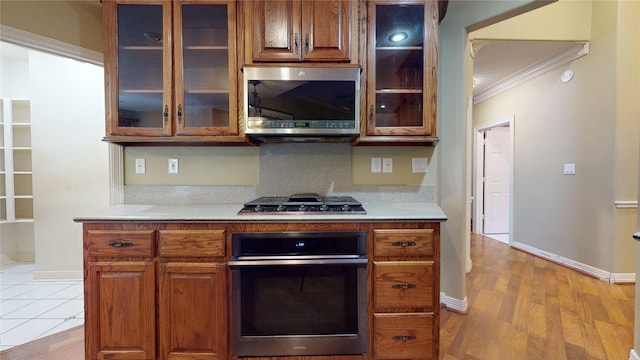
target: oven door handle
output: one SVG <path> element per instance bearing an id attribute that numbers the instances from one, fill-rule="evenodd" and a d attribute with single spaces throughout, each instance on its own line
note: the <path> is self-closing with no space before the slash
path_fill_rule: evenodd
<path id="1" fill-rule="evenodd" d="M 247 266 L 283 266 L 306 265 L 352 265 L 367 264 L 368 260 L 367 258 L 348 259 L 324 258 L 317 258 L 315 259 L 284 259 L 262 260 L 231 260 L 227 263 L 230 267 Z"/>

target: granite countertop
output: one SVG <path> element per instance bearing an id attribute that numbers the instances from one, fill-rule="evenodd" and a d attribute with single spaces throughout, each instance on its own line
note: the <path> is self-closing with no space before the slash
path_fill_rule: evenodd
<path id="1" fill-rule="evenodd" d="M 74 222 L 86 222 L 159 221 L 163 222 L 172 221 L 206 222 L 211 221 L 231 221 L 235 222 L 242 221 L 326 221 L 339 222 L 360 221 L 412 221 L 446 221 L 447 217 L 437 204 L 433 202 L 418 202 L 414 203 L 381 201 L 362 202 L 367 214 L 328 215 L 324 214 L 314 215 L 265 215 L 261 214 L 237 215 L 238 211 L 242 208 L 242 204 L 230 204 L 208 205 L 201 204 L 187 205 L 118 205 L 96 212 L 75 217 Z"/>

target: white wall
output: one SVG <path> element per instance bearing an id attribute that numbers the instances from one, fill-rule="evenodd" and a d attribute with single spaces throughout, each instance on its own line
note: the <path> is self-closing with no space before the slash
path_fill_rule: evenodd
<path id="1" fill-rule="evenodd" d="M 622 105 L 633 104 L 631 110 L 621 106 L 620 101 L 626 97 L 638 98 L 638 62 L 627 64 L 618 60 L 638 53 L 638 41 L 619 41 L 620 34 L 628 32 L 629 26 L 620 31 L 620 12 L 635 13 L 621 10 L 623 2 L 607 1 L 593 1 L 593 27 L 589 54 L 583 57 L 501 94 L 477 104 L 474 108 L 475 127 L 515 113 L 514 199 L 513 242 L 524 245 L 614 274 L 629 274 L 635 271 L 635 243 L 629 239 L 635 228 L 636 209 L 615 209 L 614 202 L 633 200 L 637 195 L 638 134 L 640 130 L 638 101 L 627 99 Z M 564 163 L 576 163 L 576 175 L 562 175 Z M 569 83 L 560 82 L 562 71 L 572 69 L 575 75 Z M 624 80 L 633 79 L 623 87 Z"/>
<path id="2" fill-rule="evenodd" d="M 466 261 L 467 255 L 466 240 L 469 235 L 469 217 L 468 210 L 470 193 L 467 188 L 469 155 L 467 148 L 470 137 L 471 125 L 467 120 L 467 98 L 469 91 L 471 75 L 468 71 L 466 61 L 468 32 L 511 17 L 543 5 L 540 1 L 513 0 L 509 1 L 461 1 L 450 1 L 446 17 L 440 25 L 439 49 L 438 112 L 438 125 L 439 141 L 435 155 L 439 170 L 439 177 L 436 198 L 440 198 L 440 204 L 448 219 L 442 226 L 441 233 L 441 289 L 447 296 L 460 300 L 466 300 Z"/>
<path id="3" fill-rule="evenodd" d="M 6 43 L 0 43 L 0 97 L 5 98 L 26 100 L 30 98 L 29 78 L 27 58 L 27 49 Z M 22 222 L 20 223 L 0 223 L 0 265 L 11 263 L 18 261 L 34 261 L 34 246 L 33 223 L 29 222 Z"/>
<path id="4" fill-rule="evenodd" d="M 36 269 L 34 277 L 39 279 L 82 278 L 82 225 L 72 221 L 74 217 L 109 205 L 109 176 L 108 145 L 100 140 L 104 134 L 104 84 L 102 67 L 30 50 L 29 57 L 29 69 L 31 84 L 32 150 Z"/>

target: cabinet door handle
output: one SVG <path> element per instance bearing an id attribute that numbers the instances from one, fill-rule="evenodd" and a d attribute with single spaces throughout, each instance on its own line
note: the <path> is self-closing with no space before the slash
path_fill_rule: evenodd
<path id="1" fill-rule="evenodd" d="M 182 107 L 180 103 L 178 106 L 177 113 L 178 124 L 182 124 L 182 117 L 183 113 L 182 112 Z"/>
<path id="2" fill-rule="evenodd" d="M 168 121 L 169 113 L 168 105 L 165 105 L 164 112 L 163 111 L 164 125 L 166 126 L 168 125 Z"/>
<path id="3" fill-rule="evenodd" d="M 416 285 L 414 284 L 406 283 L 404 284 L 396 284 L 392 285 L 392 288 L 397 289 L 409 289 L 416 288 Z"/>
<path id="4" fill-rule="evenodd" d="M 399 246 L 403 247 L 416 246 L 416 242 L 412 241 L 397 241 L 392 243 L 392 246 Z"/>
<path id="5" fill-rule="evenodd" d="M 123 241 L 113 241 L 109 243 L 108 246 L 116 248 L 121 248 L 130 247 L 134 245 L 133 242 Z"/>
<path id="6" fill-rule="evenodd" d="M 294 50 L 295 54 L 298 54 L 299 50 L 299 46 L 298 33 L 295 33 L 294 36 Z"/>
<path id="7" fill-rule="evenodd" d="M 415 340 L 416 338 L 416 336 L 410 335 L 395 335 L 397 336 L 393 336 L 394 341 L 395 340 L 399 340 L 403 342 L 406 342 L 411 340 Z"/>
<path id="8" fill-rule="evenodd" d="M 374 119 L 374 107 L 372 104 L 370 107 L 369 119 L 369 123 L 372 125 L 373 125 Z"/>
<path id="9" fill-rule="evenodd" d="M 305 36 L 305 54 L 309 54 L 310 48 L 310 37 L 309 33 L 306 33 Z"/>

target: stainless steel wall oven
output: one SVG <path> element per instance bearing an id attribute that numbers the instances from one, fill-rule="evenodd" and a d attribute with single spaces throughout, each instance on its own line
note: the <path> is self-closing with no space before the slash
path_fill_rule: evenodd
<path id="1" fill-rule="evenodd" d="M 232 275 L 232 300 L 233 354 L 240 357 L 259 356 L 325 355 L 362 354 L 366 353 L 366 233 L 362 231 L 332 231 L 321 232 L 233 233 L 232 238 L 232 258 L 229 263 Z"/>

